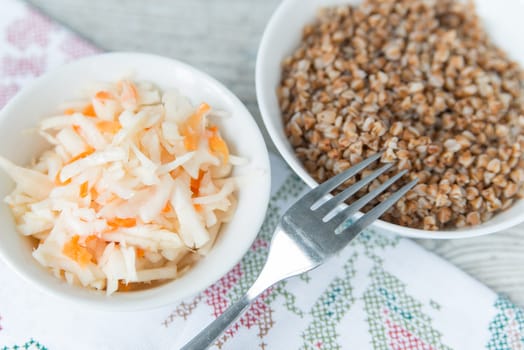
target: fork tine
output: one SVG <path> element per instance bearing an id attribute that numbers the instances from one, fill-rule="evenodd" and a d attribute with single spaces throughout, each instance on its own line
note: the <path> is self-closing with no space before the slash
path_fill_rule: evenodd
<path id="1" fill-rule="evenodd" d="M 401 177 L 408 172 L 407 170 L 403 170 L 392 177 L 383 183 L 378 187 L 353 203 L 339 213 L 329 221 L 331 227 L 337 228 L 341 224 L 356 213 L 359 210 L 376 197 L 384 191 Z"/>
<path id="2" fill-rule="evenodd" d="M 384 201 L 375 207 L 359 219 L 340 232 L 339 236 L 343 236 L 345 240 L 350 240 L 359 233 L 376 220 L 381 216 L 391 207 L 403 196 L 418 183 L 418 179 L 415 179 L 410 182 L 394 193 Z"/>
<path id="3" fill-rule="evenodd" d="M 334 209 L 341 203 L 378 177 L 392 167 L 393 163 L 388 163 L 362 179 L 353 185 L 347 188 L 343 191 L 325 203 L 315 210 L 317 214 L 323 217 L 328 214 Z"/>
<path id="4" fill-rule="evenodd" d="M 354 166 L 339 174 L 326 181 L 318 186 L 302 197 L 301 202 L 310 202 L 311 206 L 327 194 L 344 182 L 362 170 L 381 157 L 382 152 L 380 152 L 362 161 Z"/>

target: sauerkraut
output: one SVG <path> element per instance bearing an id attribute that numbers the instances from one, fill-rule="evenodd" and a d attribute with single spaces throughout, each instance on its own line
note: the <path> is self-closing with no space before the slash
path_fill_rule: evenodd
<path id="1" fill-rule="evenodd" d="M 212 123 L 214 113 L 218 119 L 224 112 L 216 112 L 206 103 L 195 106 L 176 90 L 162 92 L 150 83 L 125 80 L 112 84 L 99 84 L 85 101 L 70 102 L 60 115 L 48 117 L 40 123 L 38 131 L 52 146 L 27 167 L 18 166 L 0 156 L 0 166 L 16 183 L 15 190 L 4 199 L 12 210 L 19 233 L 35 239 L 34 258 L 69 283 L 113 293 L 132 289 L 145 283 L 155 283 L 176 278 L 211 249 L 222 225 L 230 219 L 235 209 L 237 187 L 231 172 L 237 157 L 231 156 L 218 127 Z"/>

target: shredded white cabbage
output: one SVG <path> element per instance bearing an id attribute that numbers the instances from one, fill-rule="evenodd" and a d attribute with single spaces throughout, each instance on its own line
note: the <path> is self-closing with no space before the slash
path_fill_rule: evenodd
<path id="1" fill-rule="evenodd" d="M 212 247 L 222 225 L 230 219 L 236 205 L 236 181 L 231 176 L 233 165 L 244 164 L 244 159 L 231 155 L 217 128 L 208 121 L 208 115 L 221 116 L 226 114 L 222 111 L 213 111 L 205 102 L 196 107 L 175 89 L 163 93 L 151 83 L 126 81 L 99 84 L 86 99 L 64 104 L 65 111 L 42 121 L 37 132 L 51 144 L 52 149 L 45 151 L 34 164 L 25 169 L 0 156 L 0 168 L 16 182 L 15 190 L 4 200 L 12 209 L 19 232 L 35 239 L 34 258 L 57 276 L 70 283 L 108 292 L 132 290 L 140 284 L 173 279 L 185 271 L 199 256 L 207 254 Z"/>

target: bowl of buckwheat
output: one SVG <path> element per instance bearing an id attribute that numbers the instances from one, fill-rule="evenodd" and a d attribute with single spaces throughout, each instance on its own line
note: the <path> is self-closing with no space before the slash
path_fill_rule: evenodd
<path id="1" fill-rule="evenodd" d="M 518 0 L 507 0 L 503 4 L 488 0 L 465 1 L 454 0 L 284 0 L 267 25 L 258 53 L 256 72 L 257 98 L 265 125 L 275 145 L 292 169 L 312 188 L 375 153 L 382 152 L 380 163 L 395 163 L 390 172 L 371 183 L 362 193 L 374 188 L 398 171 L 408 169 L 404 182 L 418 177 L 419 184 L 374 224 L 377 229 L 410 237 L 427 238 L 465 238 L 497 232 L 524 222 L 524 44 L 518 34 L 524 32 L 524 3 Z M 382 200 L 403 185 L 401 180 L 377 199 Z M 347 185 L 361 178 L 355 177 Z"/>

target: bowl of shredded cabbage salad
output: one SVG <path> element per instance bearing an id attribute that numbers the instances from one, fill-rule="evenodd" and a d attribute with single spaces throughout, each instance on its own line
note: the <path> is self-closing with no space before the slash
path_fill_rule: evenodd
<path id="1" fill-rule="evenodd" d="M 266 185 L 265 191 L 269 192 L 268 165 L 249 167 L 255 155 L 234 153 L 239 149 L 234 135 L 250 132 L 245 129 L 227 130 L 235 125 L 235 117 L 225 104 L 216 107 L 213 102 L 221 96 L 190 98 L 184 94 L 183 81 L 170 88 L 151 80 L 141 79 L 140 75 L 132 72 L 128 76 L 112 80 L 105 79 L 86 83 L 81 95 L 63 101 L 56 106 L 54 113 L 43 113 L 37 123 L 20 135 L 43 139 L 47 146 L 31 156 L 29 162 L 20 163 L 8 155 L 0 155 L 0 171 L 14 183 L 3 197 L 11 215 L 17 236 L 27 241 L 33 260 L 66 286 L 95 291 L 94 295 L 138 294 L 161 288 L 183 279 L 185 284 L 191 284 L 191 273 L 214 252 L 216 242 L 224 236 L 244 235 L 247 230 L 255 232 L 235 251 L 221 250 L 235 256 L 224 268 L 230 267 L 240 258 L 254 238 L 264 214 L 268 193 L 258 198 L 259 215 L 251 227 L 239 225 L 233 233 L 223 229 L 236 220 L 239 207 L 257 209 L 242 196 L 243 187 Z M 194 292 L 220 277 L 220 273 L 204 276 L 194 275 L 196 288 L 186 287 L 180 289 Z M 193 94 L 199 82 L 188 79 L 188 72 L 196 74 L 189 66 L 182 65 L 183 74 L 178 74 L 178 79 L 190 80 L 188 91 Z M 117 62 L 127 54 L 111 54 L 87 59 L 88 71 L 96 67 L 91 63 L 99 58 Z M 16 114 L 16 105 L 32 94 L 30 90 L 3 113 L 0 122 Z M 140 60 L 162 59 L 165 65 L 172 60 L 138 54 L 128 54 Z M 199 88 L 206 95 L 214 92 L 204 85 Z M 33 92 L 46 85 L 44 76 Z M 211 263 L 221 264 L 215 253 Z M 140 68 L 132 65 L 130 69 L 140 73 Z M 75 65 L 82 71 L 82 60 Z M 238 167 L 250 170 L 238 173 Z M 259 142 L 259 135 L 250 142 Z M 11 148 L 3 146 L 0 153 Z"/>

